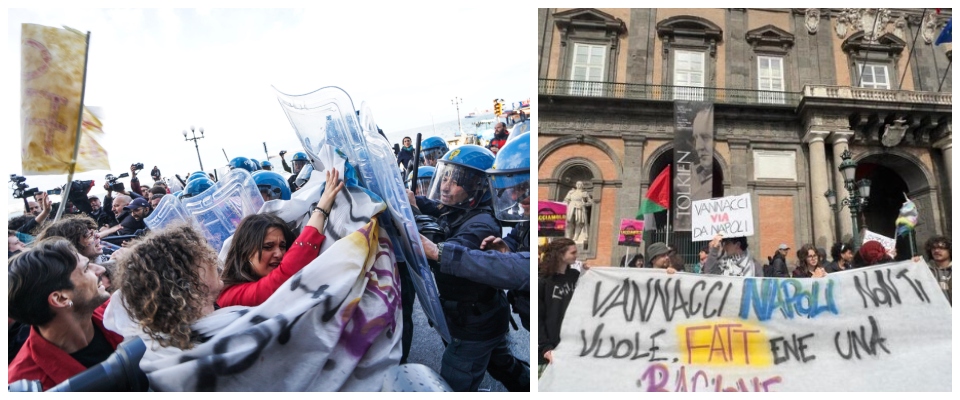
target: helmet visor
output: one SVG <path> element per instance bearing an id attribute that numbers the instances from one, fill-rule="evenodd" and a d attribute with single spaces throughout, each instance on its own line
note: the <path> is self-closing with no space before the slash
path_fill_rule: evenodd
<path id="1" fill-rule="evenodd" d="M 438 165 L 428 192 L 429 199 L 438 201 L 444 205 L 453 207 L 469 209 L 478 205 L 482 201 L 481 197 L 486 189 L 486 175 L 481 171 L 441 161 Z"/>
<path id="2" fill-rule="evenodd" d="M 530 189 L 529 172 L 525 171 L 520 173 L 504 174 L 494 174 L 490 175 L 490 183 L 493 199 L 495 215 L 498 220 L 508 222 L 520 222 L 529 220 L 530 216 Z"/>
<path id="3" fill-rule="evenodd" d="M 422 149 L 420 155 L 421 153 L 421 165 L 436 166 L 438 160 L 448 151 L 441 147 L 441 148 Z"/>
<path id="4" fill-rule="evenodd" d="M 282 190 L 279 188 L 272 185 L 258 184 L 257 186 L 259 190 L 265 201 L 281 199 L 282 195 Z"/>

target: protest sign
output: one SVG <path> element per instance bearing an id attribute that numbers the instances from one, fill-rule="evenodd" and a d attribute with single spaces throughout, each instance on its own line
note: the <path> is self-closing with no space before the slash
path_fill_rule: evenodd
<path id="1" fill-rule="evenodd" d="M 538 233 L 540 237 L 563 237 L 565 233 L 566 221 L 566 204 L 558 202 L 548 201 L 538 201 Z"/>
<path id="2" fill-rule="evenodd" d="M 750 194 L 737 195 L 693 202 L 692 231 L 692 241 L 702 241 L 712 239 L 716 234 L 721 233 L 726 237 L 735 237 L 752 236 L 754 232 L 754 225 Z"/>
<path id="3" fill-rule="evenodd" d="M 876 233 L 868 230 L 865 230 L 863 241 L 862 243 L 865 243 L 869 241 L 878 241 L 889 254 L 896 249 L 896 240 Z"/>
<path id="4" fill-rule="evenodd" d="M 541 391 L 950 391 L 952 382 L 952 309 L 924 263 L 902 262 L 833 273 L 824 278 L 748 278 L 687 274 L 648 269 L 592 268 L 580 277 L 562 326 L 560 344 L 553 351 L 553 361 L 545 370 L 538 384 Z"/>
<path id="5" fill-rule="evenodd" d="M 644 221 L 629 219 L 622 219 L 621 221 L 619 235 L 618 244 L 622 246 L 630 246 L 639 247 L 642 242 L 642 233 L 644 226 Z"/>

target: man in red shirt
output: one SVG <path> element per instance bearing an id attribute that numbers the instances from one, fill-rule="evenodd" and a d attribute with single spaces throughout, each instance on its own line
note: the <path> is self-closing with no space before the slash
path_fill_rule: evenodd
<path id="1" fill-rule="evenodd" d="M 123 340 L 121 336 L 104 328 L 101 314 L 94 314 L 95 310 L 110 297 L 99 281 L 105 269 L 77 252 L 76 248 L 66 239 L 58 237 L 40 240 L 33 248 L 13 257 L 8 263 L 8 311 L 10 318 L 32 326 L 30 334 L 20 351 L 8 367 L 8 384 L 22 379 L 39 380 L 43 389 L 46 390 L 81 372 L 106 360 Z"/>

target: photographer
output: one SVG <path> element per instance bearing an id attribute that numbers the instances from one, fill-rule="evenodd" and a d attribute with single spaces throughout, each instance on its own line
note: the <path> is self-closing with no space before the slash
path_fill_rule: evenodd
<path id="1" fill-rule="evenodd" d="M 143 169 L 143 163 L 136 163 L 130 165 L 130 178 L 131 192 L 134 192 L 138 194 L 142 197 L 144 196 L 143 189 L 140 184 L 139 179 L 136 172 Z M 156 171 L 159 173 L 159 170 Z"/>
<path id="2" fill-rule="evenodd" d="M 40 212 L 35 217 L 28 220 L 24 225 L 17 229 L 18 232 L 32 235 L 32 232 L 38 227 L 42 225 L 51 212 L 52 208 L 52 202 L 44 191 L 36 194 L 36 202 L 40 208 Z M 28 216 L 32 214 L 24 214 Z"/>
<path id="3" fill-rule="evenodd" d="M 146 229 L 146 224 L 142 221 L 150 213 L 150 203 L 144 197 L 139 197 L 130 201 L 128 196 L 122 195 L 117 198 L 114 204 L 114 212 L 121 212 L 118 216 L 119 224 L 107 229 L 101 229 L 100 236 L 109 236 L 115 233 L 119 235 L 132 235 L 141 230 Z"/>

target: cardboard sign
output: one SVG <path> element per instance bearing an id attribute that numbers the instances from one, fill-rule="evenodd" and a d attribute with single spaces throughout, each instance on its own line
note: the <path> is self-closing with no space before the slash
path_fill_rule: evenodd
<path id="1" fill-rule="evenodd" d="M 703 241 L 712 239 L 716 234 L 720 233 L 727 237 L 737 237 L 752 236 L 754 232 L 753 214 L 750 193 L 737 196 L 732 196 L 693 202 L 692 231 L 692 241 Z"/>
<path id="2" fill-rule="evenodd" d="M 549 201 L 538 201 L 538 234 L 542 237 L 563 237 L 565 234 L 566 220 L 566 204 L 564 203 Z"/>
<path id="3" fill-rule="evenodd" d="M 643 241 L 642 234 L 644 226 L 644 221 L 629 219 L 621 219 L 618 244 L 622 246 L 628 246 L 639 247 Z"/>
<path id="4" fill-rule="evenodd" d="M 863 241 L 862 243 L 865 243 L 869 241 L 876 241 L 880 243 L 886 251 L 888 253 L 890 253 L 896 249 L 896 240 L 876 233 L 868 230 L 865 230 Z"/>
<path id="5" fill-rule="evenodd" d="M 580 277 L 563 322 L 561 340 L 539 382 L 539 391 L 952 391 L 952 315 L 950 305 L 926 265 L 907 261 L 838 272 L 823 278 L 747 278 L 679 273 L 674 275 L 655 269 L 592 268 Z"/>

